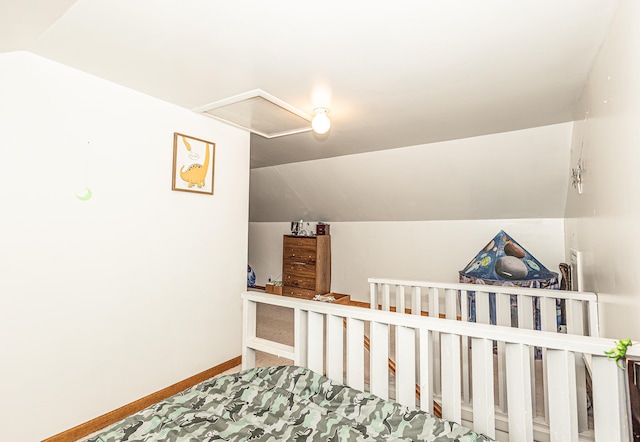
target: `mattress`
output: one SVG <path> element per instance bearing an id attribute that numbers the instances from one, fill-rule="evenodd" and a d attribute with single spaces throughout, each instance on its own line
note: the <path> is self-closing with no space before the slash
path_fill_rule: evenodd
<path id="1" fill-rule="evenodd" d="M 403 406 L 334 382 L 305 368 L 292 366 L 254 368 L 234 374 L 214 377 L 139 412 L 107 428 L 88 440 L 94 442 L 139 441 L 377 441 L 488 441 L 492 440 L 455 423 L 440 419 L 427 413 L 409 409 Z"/>

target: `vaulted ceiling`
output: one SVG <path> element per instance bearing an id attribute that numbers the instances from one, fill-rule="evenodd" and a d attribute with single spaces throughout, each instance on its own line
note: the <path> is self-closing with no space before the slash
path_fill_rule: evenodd
<path id="1" fill-rule="evenodd" d="M 561 123 L 581 118 L 580 100 L 592 63 L 607 32 L 617 0 L 400 0 L 391 2 L 328 0 L 322 2 L 245 0 L 226 1 L 196 0 L 26 0 L 0 3 L 0 51 L 27 50 L 191 110 L 250 90 L 261 89 L 308 114 L 320 106 L 329 108 L 333 128 L 323 137 L 310 132 L 270 139 L 251 135 L 251 168 L 256 169 L 290 163 L 441 142 Z M 275 180 L 262 185 L 280 186 Z"/>

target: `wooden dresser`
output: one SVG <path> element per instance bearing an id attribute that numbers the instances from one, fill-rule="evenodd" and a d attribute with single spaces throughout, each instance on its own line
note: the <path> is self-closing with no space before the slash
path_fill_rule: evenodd
<path id="1" fill-rule="evenodd" d="M 331 280 L 331 248 L 330 235 L 321 235 L 313 237 L 305 237 L 289 235 L 284 235 L 283 242 L 283 270 L 282 274 L 283 290 L 283 295 L 299 297 L 310 299 L 317 294 L 325 294 L 330 292 Z"/>

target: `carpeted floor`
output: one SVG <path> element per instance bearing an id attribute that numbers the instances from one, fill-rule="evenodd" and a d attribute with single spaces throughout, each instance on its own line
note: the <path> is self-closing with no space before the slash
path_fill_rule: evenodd
<path id="1" fill-rule="evenodd" d="M 264 304 L 258 304 L 257 309 L 257 336 L 287 345 L 293 345 L 293 309 L 286 308 Z M 292 360 L 257 351 L 256 354 L 256 366 L 293 365 Z M 223 373 L 223 375 L 240 371 L 241 366 L 237 366 Z"/>

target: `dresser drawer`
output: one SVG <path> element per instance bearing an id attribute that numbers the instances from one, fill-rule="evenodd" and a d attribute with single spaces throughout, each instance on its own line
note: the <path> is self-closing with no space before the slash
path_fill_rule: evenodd
<path id="1" fill-rule="evenodd" d="M 317 254 L 315 249 L 306 248 L 290 247 L 285 247 L 284 249 L 283 258 L 284 262 L 299 262 L 312 265 L 316 265 Z"/>
<path id="2" fill-rule="evenodd" d="M 307 264 L 299 262 L 295 262 L 285 261 L 283 265 L 283 272 L 284 278 L 290 275 L 294 275 L 300 277 L 315 279 L 316 275 L 316 269 L 315 264 Z"/>
<path id="3" fill-rule="evenodd" d="M 315 238 L 311 237 L 310 238 L 304 237 L 295 237 L 289 236 L 285 237 L 284 244 L 285 248 L 290 247 L 295 247 L 300 248 L 311 249 L 315 250 L 317 242 Z"/>
<path id="4" fill-rule="evenodd" d="M 290 296 L 307 299 L 312 299 L 316 294 L 315 290 L 308 290 L 295 287 L 287 286 L 285 285 L 283 288 L 283 296 Z"/>
<path id="5" fill-rule="evenodd" d="M 283 285 L 298 288 L 306 289 L 311 290 L 315 290 L 316 286 L 316 282 L 315 278 L 307 278 L 295 275 L 286 274 L 283 277 Z"/>

